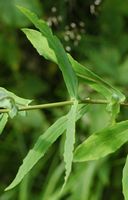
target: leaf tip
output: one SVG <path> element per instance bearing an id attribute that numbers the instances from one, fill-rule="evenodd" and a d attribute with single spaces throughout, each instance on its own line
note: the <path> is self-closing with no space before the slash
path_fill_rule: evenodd
<path id="1" fill-rule="evenodd" d="M 6 187 L 4 191 L 6 192 L 7 191 L 12 189 L 13 187 L 11 183 L 8 187 Z"/>

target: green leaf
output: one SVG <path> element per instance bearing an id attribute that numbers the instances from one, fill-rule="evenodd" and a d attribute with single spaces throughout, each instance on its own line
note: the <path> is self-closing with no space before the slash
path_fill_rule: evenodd
<path id="1" fill-rule="evenodd" d="M 122 102 L 125 100 L 125 96 L 119 91 L 112 86 L 107 83 L 102 79 L 91 71 L 80 64 L 76 61 L 68 54 L 69 59 L 72 65 L 72 66 L 79 77 L 83 80 L 95 90 L 103 95 L 109 102 L 107 109 L 109 111 L 110 115 L 110 121 L 109 119 L 111 125 L 115 123 L 115 120 L 120 110 L 120 102 Z M 50 47 L 47 39 L 38 31 L 37 31 L 30 29 L 23 29 L 23 31 L 32 44 L 36 49 L 40 55 L 44 56 L 45 58 L 54 62 L 57 64 L 58 62 L 55 53 Z"/>
<path id="2" fill-rule="evenodd" d="M 80 64 L 76 61 L 68 54 L 68 56 L 70 63 L 71 63 L 73 68 L 77 75 L 78 76 L 91 87 L 96 91 L 102 94 L 105 98 L 111 102 L 112 96 L 114 94 L 116 94 L 119 98 L 119 102 L 123 102 L 125 100 L 125 96 L 118 90 L 114 88 L 114 87 L 107 83 L 101 78 L 90 70 L 84 66 Z M 51 47 L 50 46 L 47 39 L 38 31 L 30 29 L 22 29 L 25 34 L 29 40 L 36 49 L 40 55 L 44 56 L 45 58 L 54 62 L 57 64 L 57 59 L 55 53 Z"/>
<path id="3" fill-rule="evenodd" d="M 68 54 L 68 56 L 73 68 L 79 77 L 83 80 L 95 90 L 102 94 L 106 99 L 111 100 L 112 95 L 115 94 L 118 96 L 119 100 L 119 102 L 123 102 L 125 100 L 125 96 L 118 90 L 109 84 L 107 83 L 100 77 L 87 68 L 76 61 Z"/>
<path id="4" fill-rule="evenodd" d="M 49 47 L 51 48 L 55 55 L 57 60 L 58 66 L 59 64 L 60 69 L 62 72 L 64 79 L 66 85 L 69 93 L 71 97 L 77 97 L 77 95 L 78 83 L 77 78 L 73 69 L 72 68 L 71 63 L 70 63 L 67 55 L 61 43 L 57 37 L 53 35 L 52 31 L 51 30 L 45 21 L 41 20 L 39 20 L 37 16 L 33 13 L 26 9 L 22 7 L 18 7 L 23 14 L 34 24 L 36 28 L 38 28 L 41 32 L 41 33 L 46 39 Z M 46 46 L 46 50 L 44 47 L 45 52 L 46 51 L 49 49 Z M 48 55 L 48 57 L 50 57 L 49 53 Z M 49 51 L 47 52 L 48 54 L 49 52 Z M 46 40 L 45 43 L 46 45 Z M 46 53 L 45 54 L 46 56 Z"/>
<path id="5" fill-rule="evenodd" d="M 110 127 L 104 129 L 99 132 L 97 132 L 92 135 L 81 144 L 77 147 L 74 156 L 74 161 L 77 162 L 81 162 L 90 160 L 94 160 L 99 159 L 109 154 L 114 152 L 119 148 L 125 143 L 128 141 L 128 120 L 116 124 Z"/>
<path id="6" fill-rule="evenodd" d="M 128 200 L 128 155 L 126 161 L 123 171 L 123 175 L 122 182 L 123 188 L 123 192 L 125 199 L 126 200 Z"/>
<path id="7" fill-rule="evenodd" d="M 57 64 L 57 60 L 54 50 L 52 49 L 51 48 L 49 45 L 47 38 L 42 35 L 41 32 L 31 29 L 25 28 L 22 29 L 22 30 L 27 37 L 28 39 L 32 44 L 39 54 L 45 58 L 45 59 L 50 60 Z"/>
<path id="8" fill-rule="evenodd" d="M 2 132 L 8 120 L 8 114 L 6 113 L 4 113 L 0 115 L 0 134 L 2 134 Z"/>
<path id="9" fill-rule="evenodd" d="M 66 117 L 62 117 L 56 121 L 52 126 L 48 128 L 46 132 L 38 138 L 37 142 L 35 144 L 33 149 L 31 149 L 23 161 L 23 163 L 20 167 L 15 179 L 13 181 L 10 186 L 5 189 L 8 190 L 14 187 L 18 184 L 20 183 L 23 178 L 32 168 L 44 154 L 52 143 L 63 133 L 66 127 Z"/>
<path id="10" fill-rule="evenodd" d="M 64 116 L 57 120 L 52 126 L 48 128 L 46 132 L 39 137 L 33 148 L 33 149 L 30 150 L 27 155 L 23 161 L 23 164 L 21 165 L 15 178 L 13 181 L 6 189 L 7 190 L 11 189 L 21 182 L 21 181 L 24 177 L 34 166 L 44 155 L 48 149 L 57 139 L 66 129 L 67 125 L 67 116 Z M 87 111 L 88 106 L 84 105 L 80 105 L 78 111 L 77 116 L 77 120 L 83 116 Z"/>
<path id="11" fill-rule="evenodd" d="M 22 106 L 27 106 L 31 101 L 32 100 L 22 98 L 17 96 L 13 93 L 9 91 L 4 88 L 0 87 L 0 107 L 2 108 L 6 108 L 10 110 L 9 113 L 10 117 L 13 118 L 17 113 L 19 108 L 24 107 Z"/>
<path id="12" fill-rule="evenodd" d="M 118 90 L 109 84 L 107 83 L 101 78 L 95 74 L 90 70 L 86 68 L 82 65 L 80 64 L 76 61 L 69 55 L 69 59 L 71 63 L 73 68 L 79 77 L 87 83 L 91 87 L 95 90 L 103 95 L 109 102 L 107 107 L 107 111 L 109 107 L 110 118 L 109 123 L 111 125 L 113 125 L 116 121 L 117 114 L 120 112 L 120 103 L 124 101 L 125 100 L 125 96 Z"/>
<path id="13" fill-rule="evenodd" d="M 68 117 L 67 122 L 66 139 L 64 149 L 64 154 L 65 168 L 66 170 L 65 175 L 65 179 L 63 187 L 63 189 L 67 181 L 71 171 L 73 158 L 73 154 L 75 139 L 75 124 L 77 112 L 78 101 L 75 101 L 73 106 L 71 108 L 67 117 L 67 119 Z"/>

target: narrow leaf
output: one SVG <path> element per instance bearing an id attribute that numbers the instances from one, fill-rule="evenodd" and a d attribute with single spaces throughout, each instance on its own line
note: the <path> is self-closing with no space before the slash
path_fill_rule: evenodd
<path id="1" fill-rule="evenodd" d="M 77 147 L 74 156 L 74 161 L 77 162 L 81 162 L 90 160 L 94 160 L 99 159 L 109 154 L 114 152 L 119 148 L 125 143 L 128 141 L 128 120 L 116 124 L 108 128 L 106 128 L 99 132 L 97 132 L 92 135 L 81 144 Z"/>
<path id="2" fill-rule="evenodd" d="M 72 66 L 79 77 L 91 87 L 95 90 L 103 95 L 109 102 L 108 107 L 107 105 L 107 110 L 109 110 L 110 116 L 110 120 L 109 124 L 111 125 L 114 124 L 118 113 L 119 113 L 120 109 L 120 102 L 122 102 L 125 100 L 125 96 L 119 91 L 112 86 L 107 83 L 102 79 L 91 71 L 80 64 L 76 61 L 68 54 L 69 59 L 72 65 Z M 58 62 L 55 53 L 50 47 L 47 39 L 38 31 L 33 30 L 29 29 L 23 29 L 24 34 L 25 33 L 27 37 L 33 45 L 37 50 L 39 54 L 44 56 L 45 58 L 50 60 L 56 63 L 57 64 Z M 116 100 L 115 98 L 116 96 Z"/>
<path id="3" fill-rule="evenodd" d="M 63 133 L 65 129 L 66 117 L 61 117 L 63 118 L 58 119 L 52 126 L 48 128 L 46 132 L 42 135 L 41 135 L 34 146 L 34 148 L 30 150 L 26 157 L 23 161 L 23 163 L 19 169 L 18 173 L 16 177 L 9 187 L 5 189 L 8 190 L 14 187 L 18 184 L 20 183 L 23 178 L 32 168 L 44 154 L 52 143 Z"/>
<path id="4" fill-rule="evenodd" d="M 125 165 L 123 171 L 122 186 L 123 184 L 123 195 L 124 193 L 125 200 L 128 200 L 128 156 L 127 156 Z"/>
<path id="5" fill-rule="evenodd" d="M 57 37 L 53 35 L 52 31 L 51 30 L 45 21 L 41 20 L 39 20 L 37 16 L 33 13 L 29 11 L 29 10 L 22 7 L 18 7 L 23 14 L 35 25 L 35 27 L 39 29 L 41 33 L 46 39 L 48 43 L 48 45 L 52 50 L 56 56 L 57 62 L 63 75 L 65 83 L 67 87 L 69 93 L 71 97 L 77 97 L 78 82 L 74 70 L 73 70 L 68 58 L 68 57 L 61 43 Z M 46 48 L 45 51 L 49 49 L 47 48 Z M 48 53 L 48 57 L 50 57 L 49 55 Z M 46 40 L 45 43 L 46 45 Z M 49 51 L 48 52 L 49 54 Z"/>
<path id="6" fill-rule="evenodd" d="M 11 189 L 21 182 L 21 181 L 24 177 L 34 166 L 44 155 L 48 149 L 57 139 L 66 129 L 67 123 L 67 116 L 64 116 L 57 120 L 52 126 L 48 128 L 46 132 L 39 137 L 33 148 L 33 149 L 30 150 L 27 155 L 23 161 L 23 164 L 21 165 L 15 178 L 13 181 L 6 189 L 7 190 Z M 77 115 L 77 120 L 83 116 L 87 111 L 88 106 L 82 105 L 80 105 L 79 108 Z"/>
<path id="7" fill-rule="evenodd" d="M 82 80 L 96 91 L 102 94 L 107 100 L 111 101 L 112 95 L 115 94 L 119 97 L 119 102 L 123 102 L 125 100 L 125 96 L 118 90 L 109 84 L 107 83 L 100 77 L 87 68 L 76 61 L 68 54 L 68 56 L 69 60 L 72 65 L 73 68 L 76 73 L 81 79 Z M 58 63 L 55 52 L 53 50 L 50 46 L 47 39 L 38 31 L 30 29 L 23 29 L 23 31 L 32 44 L 36 49 L 40 55 L 44 56 L 45 58 L 54 62 L 57 64 Z"/>
<path id="8" fill-rule="evenodd" d="M 66 138 L 64 150 L 64 154 L 65 168 L 66 169 L 65 176 L 65 181 L 63 187 L 63 189 L 67 181 L 71 171 L 73 158 L 73 154 L 75 139 L 75 124 L 77 111 L 78 101 L 75 101 L 74 105 L 70 108 L 72 109 L 70 110 L 68 115 L 67 116 L 68 120 L 67 118 L 67 123 Z"/>
<path id="9" fill-rule="evenodd" d="M 0 134 L 2 134 L 4 128 L 8 120 L 8 114 L 6 113 L 4 113 L 0 115 Z"/>

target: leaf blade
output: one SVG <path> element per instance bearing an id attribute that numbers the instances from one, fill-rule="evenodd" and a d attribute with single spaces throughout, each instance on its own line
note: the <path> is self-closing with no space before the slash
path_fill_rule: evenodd
<path id="1" fill-rule="evenodd" d="M 114 125 L 110 127 L 104 129 L 99 132 L 97 132 L 92 135 L 86 140 L 76 148 L 74 156 L 74 162 L 81 162 L 91 160 L 96 160 L 106 156 L 107 155 L 114 152 L 119 148 L 125 143 L 128 141 L 128 120 L 121 122 Z"/>
<path id="2" fill-rule="evenodd" d="M 22 30 L 24 34 L 25 34 L 27 38 L 31 43 L 35 49 L 36 49 L 39 54 L 40 55 L 44 57 L 44 58 L 53 62 L 57 64 L 57 60 L 56 56 L 54 52 L 50 47 L 46 38 L 46 37 L 43 36 L 39 31 L 27 28 L 23 28 Z"/>
<path id="3" fill-rule="evenodd" d="M 11 189 L 21 182 L 21 181 L 23 178 L 32 168 L 37 162 L 44 154 L 44 153 L 50 145 L 50 143 L 54 142 L 58 135 L 59 138 L 59 133 L 61 136 L 61 134 L 64 130 L 64 126 L 67 118 L 63 117 L 58 120 L 49 128 L 47 130 L 44 135 L 40 136 L 33 149 L 29 151 L 29 152 L 23 161 L 23 163 L 20 167 L 15 179 L 13 181 L 6 189 L 6 191 Z M 51 139 L 51 135 L 55 128 L 56 129 L 58 130 L 54 133 L 56 133 L 56 137 L 54 139 L 55 134 L 54 136 L 53 134 Z M 42 144 L 42 140 L 43 142 L 43 147 Z M 56 128 L 59 127 L 59 129 Z"/>
<path id="4" fill-rule="evenodd" d="M 37 29 L 39 29 L 42 34 L 47 40 L 50 47 L 54 52 L 56 56 L 57 62 L 59 67 L 62 72 L 65 83 L 67 87 L 69 93 L 71 97 L 77 97 L 78 82 L 77 77 L 72 67 L 70 62 L 69 61 L 68 57 L 60 41 L 56 36 L 54 36 L 51 30 L 48 25 L 47 25 L 45 21 L 41 20 L 39 20 L 37 16 L 33 13 L 31 12 L 27 9 L 22 7 L 18 7 L 21 12 L 34 24 Z"/>
<path id="5" fill-rule="evenodd" d="M 65 180 L 62 188 L 64 188 L 68 179 L 69 176 L 71 172 L 73 158 L 73 154 L 75 139 L 75 127 L 76 115 L 77 111 L 78 101 L 76 101 L 75 100 L 74 105 L 72 105 L 71 109 L 68 114 L 67 119 L 68 117 L 67 122 L 67 124 L 66 137 L 64 149 L 64 154 L 65 170 L 66 170 L 65 173 Z"/>
<path id="6" fill-rule="evenodd" d="M 118 90 L 111 85 L 105 82 L 103 79 L 93 72 L 86 67 L 82 65 L 73 59 L 70 55 L 71 54 L 67 54 L 70 62 L 71 63 L 73 68 L 77 75 L 79 77 L 91 87 L 96 91 L 100 93 L 107 99 L 110 101 L 111 101 L 112 95 L 115 94 L 118 96 L 119 96 L 119 102 L 123 102 L 125 100 L 125 96 Z M 38 31 L 30 29 L 22 29 L 25 34 L 34 47 L 38 52 L 39 54 L 44 56 L 45 58 L 54 62 L 57 64 L 57 60 L 56 56 L 54 52 L 49 45 L 48 42 L 44 36 Z M 45 50 L 46 47 L 46 52 Z M 40 45 L 37 45 L 38 44 Z"/>
<path id="7" fill-rule="evenodd" d="M 11 189 L 21 182 L 21 181 L 24 177 L 34 166 L 39 160 L 43 157 L 47 150 L 58 137 L 63 133 L 66 128 L 67 115 L 59 119 L 50 127 L 47 130 L 44 134 L 39 137 L 33 148 L 33 149 L 30 150 L 27 155 L 23 161 L 23 163 L 20 167 L 16 176 L 12 183 L 5 189 L 6 191 Z M 88 110 L 88 106 L 84 105 L 80 105 L 79 108 L 77 118 L 77 120 L 83 116 L 87 111 Z"/>

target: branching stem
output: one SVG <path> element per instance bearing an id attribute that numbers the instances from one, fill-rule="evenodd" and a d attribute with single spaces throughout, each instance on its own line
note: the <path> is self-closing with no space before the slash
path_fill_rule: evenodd
<path id="1" fill-rule="evenodd" d="M 68 100 L 70 101 L 64 101 L 60 102 L 50 103 L 35 105 L 31 105 L 20 108 L 19 107 L 19 111 L 35 110 L 36 109 L 43 109 L 55 107 L 59 107 L 68 105 L 72 105 L 74 101 L 72 100 Z M 110 103 L 106 100 L 102 100 L 98 99 L 97 100 L 93 99 L 86 98 L 88 99 L 83 100 L 79 100 L 79 104 L 107 104 Z M 5 113 L 9 112 L 9 109 L 7 109 L 1 108 L 0 111 L 0 113 Z M 128 103 L 123 103 L 125 102 L 119 104 L 122 106 L 128 106 Z"/>

